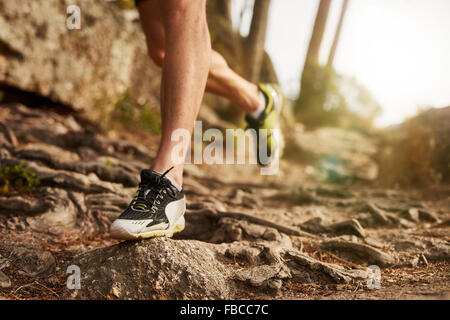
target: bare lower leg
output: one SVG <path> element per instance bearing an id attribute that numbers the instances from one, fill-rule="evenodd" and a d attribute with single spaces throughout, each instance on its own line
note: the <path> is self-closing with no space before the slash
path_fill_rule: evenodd
<path id="1" fill-rule="evenodd" d="M 158 153 L 151 167 L 154 171 L 162 172 L 173 166 L 175 167 L 168 175 L 176 182 L 182 186 L 183 163 L 174 163 L 172 154 L 178 142 L 171 139 L 172 133 L 177 129 L 184 129 L 192 134 L 194 123 L 199 110 L 205 89 L 208 74 L 211 64 L 211 48 L 206 20 L 205 7 L 205 1 L 177 0 L 161 0 L 160 5 L 164 22 L 165 40 L 165 52 L 162 75 L 161 94 L 162 134 Z"/>
<path id="2" fill-rule="evenodd" d="M 217 52 L 213 50 L 212 57 L 212 61 L 206 88 L 207 91 L 227 98 L 242 108 L 247 113 L 252 113 L 258 108 L 260 101 L 259 89 L 256 85 L 246 80 L 232 70 L 228 65 L 224 58 Z"/>
<path id="3" fill-rule="evenodd" d="M 260 98 L 257 86 L 241 77 L 230 68 L 222 55 L 213 50 L 211 63 L 206 88 L 207 91 L 227 98 L 238 105 L 247 113 L 251 113 L 256 110 L 260 102 Z M 163 21 L 162 14 L 160 10 L 158 0 L 141 1 L 138 7 L 141 18 L 141 22 L 147 39 L 147 43 L 149 54 L 152 59 L 158 66 L 163 67 L 166 52 L 165 43 L 166 36 Z"/>

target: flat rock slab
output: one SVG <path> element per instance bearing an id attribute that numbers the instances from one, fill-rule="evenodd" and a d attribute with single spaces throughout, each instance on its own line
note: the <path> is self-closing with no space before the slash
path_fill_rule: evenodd
<path id="1" fill-rule="evenodd" d="M 221 299 L 229 297 L 229 288 L 227 283 L 228 273 L 224 267 L 216 258 L 210 244 L 192 240 L 175 240 L 164 238 L 156 238 L 142 241 L 128 241 L 109 247 L 93 250 L 76 256 L 71 264 L 79 266 L 81 271 L 81 289 L 66 293 L 68 297 L 79 299 L 206 299 L 210 298 Z"/>

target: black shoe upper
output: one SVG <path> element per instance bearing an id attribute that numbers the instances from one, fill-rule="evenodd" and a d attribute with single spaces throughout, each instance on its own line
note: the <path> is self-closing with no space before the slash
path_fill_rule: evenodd
<path id="1" fill-rule="evenodd" d="M 141 181 L 135 196 L 128 207 L 126 209 L 119 217 L 119 219 L 140 220 L 153 219 L 152 224 L 157 223 L 168 222 L 165 212 L 165 208 L 170 202 L 182 199 L 185 196 L 183 190 L 179 191 L 170 181 L 165 175 L 170 171 L 170 169 L 162 174 L 149 170 L 141 170 Z"/>

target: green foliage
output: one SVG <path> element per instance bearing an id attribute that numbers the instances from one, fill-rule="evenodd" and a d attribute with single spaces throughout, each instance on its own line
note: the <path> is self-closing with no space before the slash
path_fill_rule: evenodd
<path id="1" fill-rule="evenodd" d="M 147 105 L 141 106 L 136 103 L 128 90 L 122 94 L 114 105 L 114 107 L 111 113 L 112 127 L 123 127 L 129 129 L 136 128 L 136 127 L 150 131 L 156 134 L 161 134 L 161 115 L 159 110 L 152 108 Z"/>
<path id="2" fill-rule="evenodd" d="M 128 10 L 131 10 L 136 8 L 135 5 L 134 0 L 118 0 L 117 3 L 120 8 Z"/>
<path id="3" fill-rule="evenodd" d="M 0 168 L 0 194 L 9 194 L 17 192 L 25 193 L 29 193 L 33 191 L 36 187 L 40 185 L 40 180 L 37 178 L 35 173 L 29 169 L 24 167 L 22 162 L 17 165 L 8 165 L 4 167 Z"/>
<path id="4" fill-rule="evenodd" d="M 161 115 L 159 110 L 156 110 L 151 108 L 147 106 L 144 106 L 140 111 L 137 118 L 138 124 L 145 129 L 148 129 L 157 134 L 161 134 Z"/>
<path id="5" fill-rule="evenodd" d="M 109 158 L 107 157 L 105 160 L 105 165 L 108 167 L 112 167 L 113 165 L 113 164 Z"/>
<path id="6" fill-rule="evenodd" d="M 336 126 L 365 132 L 372 127 L 372 123 L 374 119 L 379 113 L 381 109 L 380 105 L 377 103 L 368 90 L 353 79 L 337 74 L 334 69 L 315 65 L 305 66 L 302 76 L 301 92 L 299 97 L 294 106 L 296 116 L 303 124 L 314 126 Z"/>

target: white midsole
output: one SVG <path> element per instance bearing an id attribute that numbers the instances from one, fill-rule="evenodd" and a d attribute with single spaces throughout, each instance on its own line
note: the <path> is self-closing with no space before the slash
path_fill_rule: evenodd
<path id="1" fill-rule="evenodd" d="M 183 230 L 185 226 L 185 219 L 183 214 L 177 221 L 173 226 L 167 229 L 157 229 L 145 232 L 146 231 L 134 233 L 129 230 L 124 226 L 126 225 L 121 225 L 120 220 L 116 220 L 111 229 L 110 233 L 111 237 L 118 239 L 125 240 L 150 237 L 155 236 L 172 236 L 174 232 L 178 232 Z"/>
<path id="2" fill-rule="evenodd" d="M 185 219 L 183 214 L 178 220 L 171 228 L 162 230 L 154 230 L 147 232 L 141 232 L 136 234 L 136 236 L 141 237 L 150 236 L 163 233 L 169 235 L 173 235 L 174 230 L 177 228 L 183 228 L 184 230 L 185 224 Z"/>

